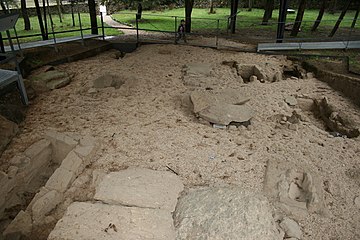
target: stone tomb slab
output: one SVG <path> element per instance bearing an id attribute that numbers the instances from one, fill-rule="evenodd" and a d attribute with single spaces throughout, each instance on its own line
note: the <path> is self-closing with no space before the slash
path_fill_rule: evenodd
<path id="1" fill-rule="evenodd" d="M 179 200 L 174 217 L 177 238 L 178 240 L 187 239 L 210 239 L 214 240 L 231 239 L 246 240 L 251 239 L 274 240 L 278 240 L 282 239 L 277 230 L 275 221 L 272 216 L 272 210 L 266 197 L 245 191 L 237 187 L 229 187 L 225 188 L 208 188 L 195 190 L 191 190 Z"/>
<path id="2" fill-rule="evenodd" d="M 182 192 L 184 187 L 179 177 L 169 172 L 163 171 L 156 171 L 148 169 L 138 168 L 131 168 L 118 172 L 113 172 L 105 176 L 101 183 L 96 187 L 95 200 L 99 200 L 108 204 L 118 204 L 146 208 L 163 209 L 172 212 L 176 209 L 175 208 L 179 194 Z"/>
<path id="3" fill-rule="evenodd" d="M 193 104 L 194 109 L 193 110 L 195 114 L 215 104 L 220 103 L 226 103 L 236 105 L 241 105 L 249 101 L 251 99 L 245 95 L 237 90 L 230 89 L 226 89 L 226 90 L 217 91 L 211 90 L 213 91 L 193 91 L 190 96 L 191 101 Z"/>
<path id="4" fill-rule="evenodd" d="M 310 171 L 297 169 L 294 165 L 292 167 L 273 159 L 268 161 L 264 185 L 264 190 L 268 197 L 269 197 L 274 201 L 276 206 L 283 210 L 288 215 L 298 218 L 303 218 L 309 213 L 317 213 L 323 216 L 328 216 L 329 214 L 323 200 L 323 194 L 321 184 L 314 174 L 313 175 Z"/>
<path id="5" fill-rule="evenodd" d="M 155 209 L 128 207 L 98 203 L 74 202 L 68 208 L 63 218 L 59 220 L 54 229 L 49 235 L 48 240 L 110 240 L 116 239 L 137 240 L 164 240 L 175 239 L 175 232 L 171 213 L 160 209 Z"/>

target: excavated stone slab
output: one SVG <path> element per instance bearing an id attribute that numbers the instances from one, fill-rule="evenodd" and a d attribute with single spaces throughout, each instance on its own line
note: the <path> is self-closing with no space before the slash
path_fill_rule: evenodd
<path id="1" fill-rule="evenodd" d="M 185 66 L 185 70 L 187 75 L 197 76 L 201 75 L 202 76 L 210 76 L 211 74 L 212 68 L 210 64 L 204 63 L 190 63 L 186 65 Z"/>
<path id="2" fill-rule="evenodd" d="M 243 240 L 254 239 L 271 240 L 282 239 L 277 230 L 275 222 L 272 216 L 272 210 L 267 199 L 263 196 L 248 192 L 236 187 L 230 187 L 226 188 L 208 188 L 197 190 L 193 190 L 179 200 L 174 217 L 176 232 L 176 240 L 189 239 L 210 239 L 214 240 L 229 239 L 234 239 Z"/>
<path id="3" fill-rule="evenodd" d="M 75 173 L 64 168 L 60 167 L 55 170 L 55 171 L 52 175 L 48 180 L 45 186 L 47 188 L 51 190 L 55 190 L 59 192 L 65 192 L 68 188 L 74 179 L 75 177 Z"/>
<path id="4" fill-rule="evenodd" d="M 53 131 L 48 131 L 46 134 L 46 138 L 50 140 L 52 145 L 53 151 L 52 158 L 53 156 L 53 161 L 56 163 L 61 164 L 62 160 L 67 156 L 69 152 L 77 146 L 78 142 L 66 134 Z"/>
<path id="5" fill-rule="evenodd" d="M 228 125 L 232 122 L 246 122 L 250 120 L 253 116 L 254 114 L 252 110 L 247 106 L 243 105 L 235 105 L 224 103 L 217 103 L 217 104 L 210 106 L 202 111 L 198 112 L 198 117 L 199 116 L 205 120 L 209 121 L 211 123 L 222 125 Z"/>
<path id="6" fill-rule="evenodd" d="M 41 90 L 47 90 L 45 89 L 51 90 L 63 87 L 65 86 L 71 82 L 71 80 L 69 76 L 66 72 L 62 72 L 57 70 L 50 70 L 52 71 L 47 71 L 31 77 L 31 79 L 33 82 L 36 89 Z"/>
<path id="7" fill-rule="evenodd" d="M 264 184 L 264 191 L 267 195 L 270 198 L 274 201 L 275 205 L 291 216 L 298 217 L 305 217 L 309 213 L 317 213 L 327 217 L 329 214 L 327 209 L 325 206 L 323 199 L 322 185 L 315 175 L 306 170 L 301 170 L 294 166 L 293 167 L 283 164 L 279 161 L 273 159 L 268 161 Z"/>
<path id="8" fill-rule="evenodd" d="M 104 178 L 96 188 L 95 200 L 99 200 L 109 204 L 119 204 L 129 206 L 133 206 L 146 208 L 163 209 L 173 212 L 175 208 L 179 194 L 182 192 L 184 187 L 179 177 L 169 172 L 152 170 L 140 168 L 132 168 L 117 172 L 113 172 L 105 176 Z"/>
<path id="9" fill-rule="evenodd" d="M 68 240 L 72 239 L 81 240 L 99 239 L 104 240 L 122 239 L 131 240 L 168 240 L 175 239 L 175 232 L 172 217 L 170 212 L 158 209 L 154 209 L 130 207 L 103 204 L 99 203 L 93 203 L 75 202 L 69 206 L 65 215 L 56 225 L 54 229 L 49 235 L 48 240 Z"/>
<path id="10" fill-rule="evenodd" d="M 229 89 L 225 89 L 227 90 L 217 91 L 193 91 L 190 96 L 190 98 L 193 104 L 194 110 L 193 110 L 195 114 L 215 104 L 220 103 L 226 103 L 236 105 L 241 105 L 245 103 L 251 99 L 242 93 L 237 90 Z"/>

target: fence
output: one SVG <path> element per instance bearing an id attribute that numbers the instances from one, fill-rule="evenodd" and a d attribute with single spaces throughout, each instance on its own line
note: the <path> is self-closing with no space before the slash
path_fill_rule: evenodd
<path id="1" fill-rule="evenodd" d="M 216 18 L 199 18 L 193 17 L 191 26 L 192 32 L 187 34 L 188 43 L 192 45 L 205 46 L 220 48 L 242 48 L 244 45 L 240 43 L 263 43 L 276 42 L 276 30 L 279 23 L 275 21 L 271 21 L 264 25 L 258 20 L 248 20 L 241 17 L 243 16 L 237 16 L 236 33 L 232 35 L 229 31 L 230 17 Z M 112 16 L 118 23 L 111 27 L 103 23 L 102 18 L 98 17 L 98 25 L 101 29 L 99 33 L 107 36 L 117 34 L 120 40 L 131 42 L 149 42 L 174 43 L 176 39 L 177 28 L 180 23 L 181 19 L 186 19 L 182 16 L 168 16 L 153 14 L 143 14 L 139 20 L 135 13 L 119 13 Z M 283 42 L 313 42 L 342 41 L 360 40 L 360 30 L 359 25 L 354 24 L 354 19 L 348 18 L 344 18 L 337 32 L 334 37 L 328 37 L 337 20 L 323 20 L 316 31 L 310 31 L 315 21 L 302 21 L 300 31 L 296 37 L 291 36 L 291 29 L 294 23 L 291 19 L 285 23 L 287 31 L 285 31 Z M 64 19 L 69 23 L 73 22 L 77 26 L 64 30 L 56 29 L 48 34 L 50 38 L 56 34 L 56 37 L 66 36 L 71 33 L 78 32 L 85 34 L 91 31 L 88 14 L 78 14 L 72 21 L 69 13 Z M 18 38 L 21 40 L 30 38 L 36 36 L 40 38 L 39 30 L 33 29 L 37 33 L 24 35 L 19 34 Z M 120 31 L 115 31 L 115 29 L 121 30 L 125 34 L 119 35 Z M 82 18 L 84 23 L 81 27 Z M 54 22 L 59 21 L 54 18 Z"/>
<path id="2" fill-rule="evenodd" d="M 240 42 L 251 43 L 255 44 L 262 43 L 276 42 L 276 32 L 279 22 L 271 21 L 264 25 L 261 21 L 241 19 L 241 16 L 237 16 L 236 33 L 232 35 L 229 31 L 229 26 L 230 18 L 226 17 L 218 19 L 214 18 L 192 18 L 191 25 L 191 33 L 186 34 L 190 44 L 204 46 L 202 45 L 220 48 L 223 47 L 232 47 L 241 46 Z M 143 14 L 140 20 L 136 18 L 136 14 L 132 13 L 113 14 L 113 18 L 120 23 L 126 24 L 130 27 L 125 28 L 119 24 L 118 29 L 128 31 L 125 35 L 119 38 L 128 41 L 135 41 L 144 42 L 148 41 L 167 42 L 175 42 L 177 29 L 181 19 L 186 19 L 182 16 L 168 16 L 152 14 Z M 359 25 L 354 24 L 354 19 L 344 17 L 339 28 L 333 37 L 328 37 L 337 20 L 322 20 L 316 31 L 311 31 L 315 21 L 302 21 L 300 30 L 296 36 L 291 36 L 291 31 L 295 21 L 289 21 L 285 23 L 285 34 L 282 42 L 324 42 L 360 40 L 360 30 Z M 131 37 L 131 31 L 137 35 Z"/>

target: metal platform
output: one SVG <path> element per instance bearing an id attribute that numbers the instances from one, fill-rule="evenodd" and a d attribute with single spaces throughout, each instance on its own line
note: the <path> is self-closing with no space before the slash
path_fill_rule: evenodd
<path id="1" fill-rule="evenodd" d="M 318 50 L 325 49 L 355 49 L 360 48 L 360 41 L 338 41 L 334 42 L 314 42 L 284 43 L 262 43 L 258 44 L 257 52 L 264 51 L 271 51 L 292 50 L 315 50 L 320 49 Z"/>
<path id="2" fill-rule="evenodd" d="M 83 35 L 83 37 L 79 36 L 68 37 L 62 38 L 56 38 L 56 42 L 52 39 L 40 41 L 23 43 L 20 44 L 20 48 L 23 49 L 35 48 L 37 47 L 50 46 L 63 43 L 77 41 L 85 39 L 88 39 L 101 37 L 101 35 L 90 34 L 88 35 Z M 10 46 L 5 46 L 5 50 L 6 52 L 11 51 L 11 50 Z M 14 50 L 19 50 L 19 46 L 18 45 L 14 45 Z"/>

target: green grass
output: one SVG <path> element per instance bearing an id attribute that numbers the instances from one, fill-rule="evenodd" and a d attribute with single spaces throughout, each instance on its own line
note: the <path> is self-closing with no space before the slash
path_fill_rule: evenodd
<path id="1" fill-rule="evenodd" d="M 176 25 L 178 25 L 180 20 L 184 18 L 184 8 L 175 9 L 160 11 L 143 11 L 143 18 L 139 23 L 139 27 L 144 29 L 153 30 L 174 31 Z M 216 8 L 216 14 L 209 14 L 207 9 L 200 9 L 194 8 L 192 16 L 192 30 L 212 29 L 216 29 L 219 23 L 220 30 L 226 30 L 227 21 L 230 11 L 228 8 Z M 276 30 L 277 26 L 276 23 L 278 14 L 278 10 L 274 10 L 273 17 L 269 22 L 268 26 L 261 25 L 264 9 L 253 9 L 250 13 L 246 9 L 242 9 L 238 16 L 237 29 L 265 29 Z M 318 10 L 306 10 L 304 16 L 302 27 L 302 32 L 309 32 L 318 14 Z M 120 22 L 128 24 L 135 25 L 135 17 L 136 11 L 122 11 L 116 14 L 113 14 L 113 18 Z M 340 13 L 333 14 L 325 13 L 322 21 L 318 29 L 325 29 L 327 30 L 334 26 L 335 22 L 338 18 Z M 340 26 L 342 28 L 349 28 L 356 11 L 349 11 Z M 292 22 L 296 19 L 296 14 L 287 14 L 287 22 Z M 177 16 L 177 21 L 175 25 L 175 16 Z M 355 28 L 359 29 L 359 25 Z"/>
<path id="2" fill-rule="evenodd" d="M 72 26 L 72 18 L 71 14 L 63 14 L 63 21 L 61 24 L 58 15 L 52 15 L 54 26 L 54 30 L 55 32 L 80 29 L 78 14 L 74 14 L 75 20 L 75 27 Z M 41 33 L 37 16 L 34 17 L 30 17 L 31 25 L 31 30 L 25 31 L 24 28 L 24 22 L 22 18 L 19 19 L 16 25 L 17 36 L 26 36 Z M 91 26 L 90 21 L 89 14 L 85 13 L 81 13 L 81 18 L 82 28 L 88 28 Z M 55 35 L 57 38 L 75 36 L 80 36 L 80 31 L 75 32 L 61 33 Z M 105 31 L 105 35 L 118 35 L 123 34 L 116 29 L 106 28 Z M 19 38 L 21 42 L 26 42 L 33 41 L 42 40 L 41 35 L 36 37 Z M 48 27 L 48 31 L 52 32 L 51 26 L 49 17 L 47 19 Z M 82 32 L 85 34 L 90 34 L 92 30 L 87 30 Z M 98 19 L 98 27 L 101 27 L 101 21 L 102 20 Z M 53 38 L 53 34 L 49 34 L 49 39 Z M 14 31 L 11 31 L 11 36 L 14 37 Z M 102 34 L 102 30 L 99 28 L 99 34 Z M 108 25 L 104 24 L 105 28 Z"/>

